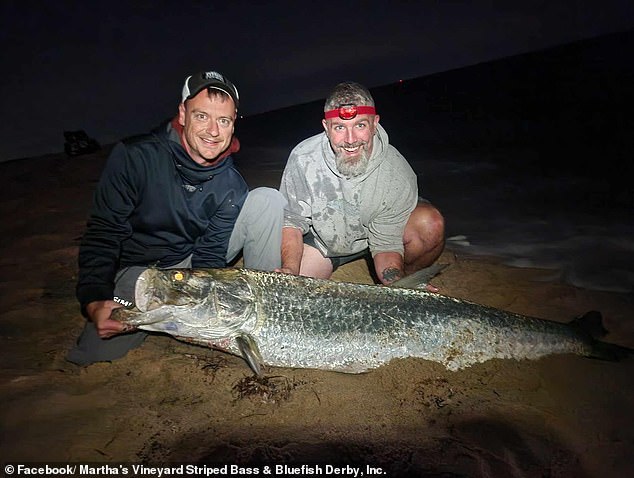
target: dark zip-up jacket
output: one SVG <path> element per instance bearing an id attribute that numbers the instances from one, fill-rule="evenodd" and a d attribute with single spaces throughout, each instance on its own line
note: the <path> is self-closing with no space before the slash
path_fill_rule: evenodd
<path id="1" fill-rule="evenodd" d="M 237 217 L 248 193 L 247 184 L 235 168 L 232 157 L 228 156 L 215 166 L 205 167 L 194 162 L 181 145 L 180 136 L 170 122 L 149 134 L 127 139 L 116 145 L 110 155 L 94 195 L 93 207 L 79 251 L 79 274 L 76 293 L 84 314 L 86 305 L 92 301 L 113 299 L 115 273 L 121 268 L 132 265 L 165 267 L 179 263 L 192 254 L 192 267 L 225 267 L 229 239 Z M 234 152 L 240 147 L 235 137 L 230 148 Z"/>

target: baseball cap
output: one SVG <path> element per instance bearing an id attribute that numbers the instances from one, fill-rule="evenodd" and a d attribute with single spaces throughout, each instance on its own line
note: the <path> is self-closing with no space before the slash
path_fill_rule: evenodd
<path id="1" fill-rule="evenodd" d="M 205 71 L 189 76 L 185 81 L 182 93 L 182 102 L 192 98 L 205 88 L 213 88 L 224 92 L 230 96 L 233 100 L 237 109 L 239 105 L 239 95 L 237 89 L 230 80 L 220 73 L 213 71 Z"/>

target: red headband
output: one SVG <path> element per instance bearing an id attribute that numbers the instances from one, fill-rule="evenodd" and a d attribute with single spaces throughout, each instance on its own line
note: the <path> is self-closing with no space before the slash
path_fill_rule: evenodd
<path id="1" fill-rule="evenodd" d="M 331 110 L 325 112 L 325 119 L 337 118 L 338 117 L 345 120 L 349 120 L 355 118 L 359 114 L 376 114 L 376 110 L 374 106 L 359 106 L 352 104 L 347 104 L 345 105 L 341 105 L 339 108 Z"/>

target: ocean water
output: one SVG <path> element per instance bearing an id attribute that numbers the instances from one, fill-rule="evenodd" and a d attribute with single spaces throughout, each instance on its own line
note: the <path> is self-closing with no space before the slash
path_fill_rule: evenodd
<path id="1" fill-rule="evenodd" d="M 493 159 L 486 152 L 457 153 L 446 152 L 431 153 L 425 158 L 414 160 L 412 165 L 419 174 L 421 193 L 437 205 L 446 217 L 447 248 L 459 254 L 493 257 L 510 266 L 544 269 L 543 280 L 564 283 L 587 289 L 629 293 L 634 292 L 634 184 L 631 191 L 621 188 L 616 190 L 606 178 L 569 175 L 544 175 L 540 168 L 525 167 L 534 163 L 525 160 L 522 168 L 509 159 L 510 165 L 500 162 L 498 153 Z M 509 158 L 526 156 L 526 151 L 505 151 Z"/>

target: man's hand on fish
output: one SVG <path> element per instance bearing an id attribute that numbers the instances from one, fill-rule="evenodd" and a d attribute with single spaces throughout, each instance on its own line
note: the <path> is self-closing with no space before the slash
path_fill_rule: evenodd
<path id="1" fill-rule="evenodd" d="M 123 332 L 127 330 L 124 324 L 118 321 L 113 320 L 110 318 L 113 310 L 123 306 L 112 300 L 105 300 L 103 301 L 97 301 L 89 303 L 86 307 L 86 310 L 90 319 L 96 326 L 98 333 L 101 338 L 108 338 Z"/>

